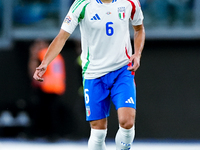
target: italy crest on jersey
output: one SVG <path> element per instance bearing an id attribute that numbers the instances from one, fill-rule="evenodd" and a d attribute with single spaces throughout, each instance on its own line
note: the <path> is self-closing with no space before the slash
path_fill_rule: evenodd
<path id="1" fill-rule="evenodd" d="M 119 17 L 122 21 L 125 17 L 125 7 L 119 7 L 118 10 Z"/>

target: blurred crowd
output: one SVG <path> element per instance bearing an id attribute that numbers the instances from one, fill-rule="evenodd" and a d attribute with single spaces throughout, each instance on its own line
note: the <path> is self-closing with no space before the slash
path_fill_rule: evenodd
<path id="1" fill-rule="evenodd" d="M 177 26 L 175 25 L 182 26 L 190 25 L 195 21 L 199 21 L 194 17 L 198 17 L 199 11 L 198 11 L 200 7 L 199 0 L 140 0 L 141 5 L 144 13 L 145 15 L 145 20 L 146 26 L 173 26 L 171 25 Z M 35 0 L 29 1 L 21 0 L 17 0 L 15 1 L 14 2 L 14 22 L 17 23 L 33 23 L 38 20 L 50 17 L 54 19 L 56 18 L 62 20 L 64 19 L 64 17 L 68 11 L 74 0 Z M 61 15 L 57 16 L 54 14 L 62 12 Z M 27 14 L 22 12 L 27 11 Z M 23 17 L 28 18 L 30 19 L 25 19 L 24 19 Z M 34 19 L 32 21 L 31 18 L 32 18 Z M 1 9 L 1 5 L 0 3 L 0 7 Z M 63 7 L 64 9 L 61 8 Z"/>
<path id="2" fill-rule="evenodd" d="M 181 26 L 190 25 L 192 22 L 194 18 L 195 13 L 194 8 L 194 4 L 199 0 L 140 0 L 141 5 L 143 10 L 145 14 L 145 22 L 147 26 L 168 26 L 172 25 L 177 26 L 175 25 Z M 57 10 L 58 12 L 60 6 L 59 4 L 63 0 L 35 0 L 28 3 L 40 3 L 43 4 L 45 3 L 48 4 L 52 4 L 48 6 L 48 10 L 54 11 Z M 61 3 L 65 5 L 66 11 L 64 12 L 65 16 L 67 12 L 74 0 L 68 0 Z M 22 3 L 23 0 L 22 0 L 18 2 L 18 4 Z M 27 2 L 24 1 L 24 3 L 27 3 Z"/>
<path id="3" fill-rule="evenodd" d="M 166 28 L 171 27 L 184 28 L 196 26 L 198 29 L 200 24 L 200 0 L 139 0 L 141 4 L 145 18 L 144 22 L 146 29 L 154 27 L 159 27 Z M 48 27 L 49 28 L 59 28 L 67 13 L 74 0 L 34 0 L 30 1 L 22 0 L 13 0 L 12 8 L 13 6 L 12 13 L 13 13 L 12 24 L 13 27 L 24 26 L 33 26 L 38 27 L 41 29 Z M 3 15 L 7 15 L 2 12 L 6 2 L 5 0 L 0 2 L 0 32 L 3 28 Z"/>
<path id="4" fill-rule="evenodd" d="M 191 25 L 194 13 L 193 8 L 194 10 L 194 4 L 195 0 L 140 0 L 142 6 L 144 11 L 147 25 L 154 26 L 182 26 Z"/>

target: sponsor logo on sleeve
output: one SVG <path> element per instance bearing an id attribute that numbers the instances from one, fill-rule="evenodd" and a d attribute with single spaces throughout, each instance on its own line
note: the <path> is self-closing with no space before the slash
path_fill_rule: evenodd
<path id="1" fill-rule="evenodd" d="M 70 24 L 72 20 L 70 16 L 67 16 L 64 21 L 64 23 Z"/>

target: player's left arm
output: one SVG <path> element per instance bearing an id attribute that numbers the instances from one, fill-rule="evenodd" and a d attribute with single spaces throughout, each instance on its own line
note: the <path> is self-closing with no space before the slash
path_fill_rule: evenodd
<path id="1" fill-rule="evenodd" d="M 128 67 L 128 70 L 136 72 L 135 71 L 138 69 L 140 65 L 140 60 L 142 52 L 144 47 L 145 39 L 145 29 L 143 24 L 140 25 L 134 26 L 133 25 L 134 33 L 134 54 L 131 56 L 129 61 L 132 63 L 133 63 L 133 65 Z"/>

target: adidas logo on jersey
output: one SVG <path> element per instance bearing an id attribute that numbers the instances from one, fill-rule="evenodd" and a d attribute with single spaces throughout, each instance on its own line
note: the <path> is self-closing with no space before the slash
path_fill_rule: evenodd
<path id="1" fill-rule="evenodd" d="M 101 20 L 98 14 L 96 14 L 90 19 L 93 20 Z"/>
<path id="2" fill-rule="evenodd" d="M 126 103 L 135 104 L 132 97 L 131 97 L 126 101 L 124 102 Z"/>

